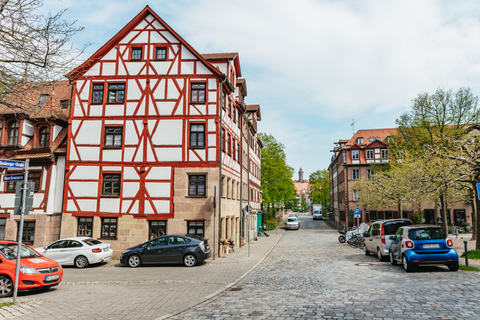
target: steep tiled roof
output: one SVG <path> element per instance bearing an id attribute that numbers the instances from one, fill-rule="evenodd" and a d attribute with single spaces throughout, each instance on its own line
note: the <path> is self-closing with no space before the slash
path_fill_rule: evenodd
<path id="1" fill-rule="evenodd" d="M 388 136 L 394 135 L 397 130 L 396 128 L 385 128 L 381 129 L 363 129 L 359 130 L 348 140 L 340 140 L 341 143 L 345 143 L 345 146 L 342 148 L 348 148 L 352 146 L 357 143 L 357 138 L 363 138 L 363 144 L 367 145 L 370 143 L 369 138 L 375 139 L 380 138 L 381 141 L 385 141 Z"/>

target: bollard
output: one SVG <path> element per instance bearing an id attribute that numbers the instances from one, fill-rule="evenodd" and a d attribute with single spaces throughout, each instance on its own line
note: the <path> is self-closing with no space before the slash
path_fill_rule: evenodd
<path id="1" fill-rule="evenodd" d="M 465 253 L 465 265 L 468 266 L 468 256 L 467 245 L 467 241 L 464 241 Z"/>

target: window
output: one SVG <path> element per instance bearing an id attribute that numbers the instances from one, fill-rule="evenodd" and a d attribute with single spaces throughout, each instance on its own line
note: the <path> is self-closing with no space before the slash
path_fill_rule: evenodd
<path id="1" fill-rule="evenodd" d="M 140 47 L 136 47 L 138 48 L 132 48 L 131 51 L 131 60 L 141 60 L 142 58 L 142 48 Z"/>
<path id="2" fill-rule="evenodd" d="M 360 201 L 360 191 L 358 190 L 353 190 L 353 201 Z"/>
<path id="3" fill-rule="evenodd" d="M 195 235 L 204 236 L 204 221 L 188 221 L 187 224 L 187 233 L 190 234 Z"/>
<path id="4" fill-rule="evenodd" d="M 0 240 L 5 240 L 5 234 L 6 222 L 6 218 L 0 218 Z"/>
<path id="5" fill-rule="evenodd" d="M 221 130 L 220 143 L 221 141 L 221 148 L 224 152 L 225 150 L 225 130 L 223 127 Z"/>
<path id="6" fill-rule="evenodd" d="M 38 192 L 40 190 L 41 180 L 41 172 L 39 171 L 33 172 L 35 171 L 30 171 L 28 174 L 28 181 L 34 182 L 34 192 Z"/>
<path id="7" fill-rule="evenodd" d="M 367 176 L 368 180 L 372 180 L 374 172 L 374 170 L 372 169 L 367 169 Z"/>
<path id="8" fill-rule="evenodd" d="M 191 86 L 191 102 L 194 103 L 205 103 L 206 101 L 206 84 L 204 83 L 192 83 Z"/>
<path id="9" fill-rule="evenodd" d="M 359 151 L 357 150 L 352 150 L 352 159 L 359 159 Z"/>
<path id="10" fill-rule="evenodd" d="M 352 179 L 354 180 L 358 180 L 360 177 L 359 169 L 352 169 Z"/>
<path id="11" fill-rule="evenodd" d="M 44 106 L 49 96 L 49 94 L 41 94 L 37 102 L 37 106 L 41 108 L 42 107 Z"/>
<path id="12" fill-rule="evenodd" d="M 358 138 L 357 139 L 357 143 L 359 144 L 363 144 L 363 139 L 364 138 L 360 137 Z"/>
<path id="13" fill-rule="evenodd" d="M 227 134 L 227 151 L 230 156 L 231 153 L 231 136 L 228 132 Z"/>
<path id="14" fill-rule="evenodd" d="M 160 221 L 154 220 L 156 221 L 149 221 L 149 239 L 152 239 L 157 237 L 162 236 L 166 234 L 166 221 Z"/>
<path id="15" fill-rule="evenodd" d="M 125 94 L 125 84 L 109 84 L 108 89 L 108 102 L 111 103 L 122 103 L 124 102 Z"/>
<path id="16" fill-rule="evenodd" d="M 3 124 L 1 120 L 0 121 L 0 146 L 2 143 L 2 134 Z"/>
<path id="17" fill-rule="evenodd" d="M 388 143 L 392 143 L 392 137 L 391 136 L 387 136 L 387 140 L 386 138 L 387 142 Z"/>
<path id="18" fill-rule="evenodd" d="M 167 58 L 167 48 L 163 47 L 157 47 L 156 50 L 156 54 L 155 59 L 158 60 L 166 60 Z"/>
<path id="19" fill-rule="evenodd" d="M 150 241 L 147 244 L 148 247 L 157 247 L 166 246 L 168 243 L 168 237 L 161 237 L 161 238 Z"/>
<path id="20" fill-rule="evenodd" d="M 190 147 L 197 148 L 204 148 L 205 146 L 205 125 L 203 124 L 190 124 Z"/>
<path id="21" fill-rule="evenodd" d="M 366 159 L 374 159 L 374 150 L 366 150 Z"/>
<path id="22" fill-rule="evenodd" d="M 107 238 L 116 239 L 117 235 L 117 218 L 102 218 L 101 235 L 102 238 Z"/>
<path id="23" fill-rule="evenodd" d="M 381 151 L 381 155 L 382 159 L 387 159 L 388 157 L 388 149 L 382 149 Z"/>
<path id="24" fill-rule="evenodd" d="M 103 178 L 102 195 L 107 196 L 119 196 L 120 194 L 120 184 L 121 178 L 120 174 L 103 174 Z"/>
<path id="25" fill-rule="evenodd" d="M 104 147 L 111 148 L 119 148 L 122 146 L 123 128 L 121 127 L 106 127 L 105 130 L 105 136 Z"/>
<path id="26" fill-rule="evenodd" d="M 205 197 L 206 195 L 206 176 L 204 175 L 189 175 L 189 188 L 188 195 L 191 196 L 198 196 Z"/>
<path id="27" fill-rule="evenodd" d="M 96 103 L 100 104 L 103 103 L 103 102 L 104 84 L 93 84 L 92 97 L 92 103 Z"/>
<path id="28" fill-rule="evenodd" d="M 42 148 L 46 148 L 48 147 L 50 143 L 49 138 L 49 128 L 45 126 L 39 129 L 39 147 Z"/>
<path id="29" fill-rule="evenodd" d="M 235 160 L 237 159 L 236 152 L 237 152 L 236 147 L 236 143 L 234 138 L 232 141 L 232 146 L 233 150 L 232 151 L 233 155 L 233 159 Z"/>
<path id="30" fill-rule="evenodd" d="M 377 212 L 375 211 L 370 211 L 370 221 L 373 222 L 377 220 Z"/>
<path id="31" fill-rule="evenodd" d="M 93 217 L 79 217 L 78 219 L 78 223 L 77 236 L 86 236 L 90 237 L 92 236 L 93 224 Z"/>
<path id="32" fill-rule="evenodd" d="M 61 109 L 65 110 L 66 108 L 67 110 L 70 105 L 70 100 L 62 100 L 61 99 L 60 104 Z M 103 92 L 102 93 L 103 95 Z"/>
<path id="33" fill-rule="evenodd" d="M 27 244 L 33 244 L 34 240 L 35 232 L 35 221 L 24 221 L 23 231 L 22 236 L 22 241 Z M 17 234 L 18 234 L 20 227 L 20 223 L 18 223 L 18 230 Z"/>
<path id="34" fill-rule="evenodd" d="M 373 142 L 375 139 L 372 137 L 370 137 L 369 140 L 369 142 Z"/>
<path id="35" fill-rule="evenodd" d="M 19 123 L 15 121 L 11 123 L 10 122 L 8 133 L 8 145 L 17 145 L 18 141 L 18 139 Z"/>

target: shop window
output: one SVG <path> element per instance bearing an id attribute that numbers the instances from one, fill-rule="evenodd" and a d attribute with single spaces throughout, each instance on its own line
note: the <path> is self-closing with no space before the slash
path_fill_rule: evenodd
<path id="1" fill-rule="evenodd" d="M 35 221 L 24 221 L 24 223 L 22 235 L 22 242 L 24 242 L 26 244 L 32 244 L 34 243 L 35 229 Z M 19 231 L 20 227 L 20 223 L 18 223 L 18 229 L 17 234 Z"/>
<path id="2" fill-rule="evenodd" d="M 102 218 L 101 235 L 102 238 L 115 239 L 117 238 L 117 218 Z"/>
<path id="3" fill-rule="evenodd" d="M 5 234 L 6 222 L 6 218 L 0 218 L 0 240 L 5 240 Z"/>
<path id="4" fill-rule="evenodd" d="M 166 234 L 166 221 L 156 220 L 152 220 L 154 221 L 149 221 L 149 239 L 152 239 L 157 237 L 162 236 Z"/>
<path id="5" fill-rule="evenodd" d="M 79 217 L 78 220 L 78 225 L 77 236 L 83 236 L 92 237 L 93 225 L 93 217 Z"/>

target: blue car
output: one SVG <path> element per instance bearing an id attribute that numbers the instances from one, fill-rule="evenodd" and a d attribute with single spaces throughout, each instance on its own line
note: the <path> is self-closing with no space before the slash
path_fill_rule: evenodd
<path id="1" fill-rule="evenodd" d="M 424 265 L 442 264 L 448 266 L 449 270 L 456 271 L 459 269 L 459 258 L 457 253 L 453 246 L 453 241 L 449 239 L 442 228 L 435 226 L 427 226 L 418 225 L 414 226 L 406 226 L 399 228 L 395 235 L 390 237 L 392 241 L 389 251 L 390 261 L 393 266 L 401 262 L 405 271 L 410 272 L 419 266 Z"/>

